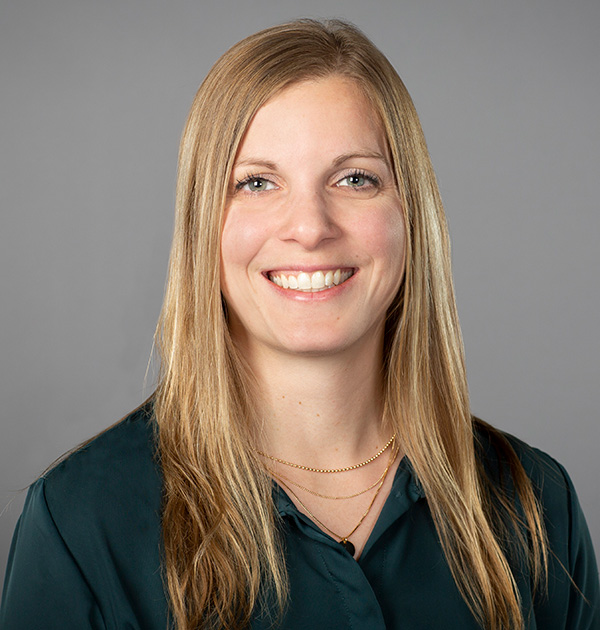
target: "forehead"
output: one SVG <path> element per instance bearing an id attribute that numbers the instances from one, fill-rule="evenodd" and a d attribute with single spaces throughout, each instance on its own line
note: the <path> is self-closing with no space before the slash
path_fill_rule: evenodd
<path id="1" fill-rule="evenodd" d="M 369 145 L 382 151 L 387 145 L 380 118 L 362 89 L 356 82 L 344 77 L 332 76 L 323 79 L 303 81 L 284 88 L 265 103 L 257 112 L 249 124 L 238 152 L 238 158 L 248 152 L 265 146 L 283 148 L 293 146 L 297 149 L 318 140 L 324 150 L 333 144 L 344 143 L 351 145 L 348 149 L 364 149 Z"/>

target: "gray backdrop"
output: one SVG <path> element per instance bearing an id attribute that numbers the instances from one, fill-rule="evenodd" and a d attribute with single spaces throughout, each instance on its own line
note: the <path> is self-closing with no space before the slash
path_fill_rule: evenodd
<path id="1" fill-rule="evenodd" d="M 598 273 L 600 131 L 598 108 L 600 101 L 600 4 L 597 0 L 409 1 L 253 0 L 163 0 L 0 0 L 0 279 L 1 318 L 0 335 L 0 569 L 2 575 L 11 535 L 24 498 L 19 490 L 33 481 L 54 458 L 125 414 L 152 392 L 153 374 L 144 388 L 144 377 L 162 297 L 171 232 L 178 138 L 189 106 L 200 81 L 217 57 L 240 38 L 261 28 L 296 16 L 344 17 L 357 23 L 391 59 L 405 80 L 420 113 L 445 202 L 451 230 L 457 295 L 465 341 L 474 413 L 553 454 L 571 472 L 597 546 L 600 550 L 599 457 L 600 357 Z"/>

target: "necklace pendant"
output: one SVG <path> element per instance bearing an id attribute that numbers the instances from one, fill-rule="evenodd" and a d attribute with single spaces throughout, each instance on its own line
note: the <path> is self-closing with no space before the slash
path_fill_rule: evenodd
<path id="1" fill-rule="evenodd" d="M 355 553 L 355 547 L 352 542 L 346 539 L 341 539 L 340 543 L 349 554 L 354 557 Z"/>

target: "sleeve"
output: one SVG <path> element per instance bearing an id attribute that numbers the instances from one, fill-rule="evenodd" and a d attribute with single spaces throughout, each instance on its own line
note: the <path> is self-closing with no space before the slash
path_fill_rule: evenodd
<path id="1" fill-rule="evenodd" d="M 0 627 L 4 630 L 30 630 L 40 628 L 47 630 L 106 630 L 100 610 L 88 585 L 54 522 L 46 500 L 44 479 L 39 479 L 29 490 L 23 512 L 16 527 L 10 551 L 0 611 Z"/>
<path id="2" fill-rule="evenodd" d="M 566 628 L 576 630 L 600 630 L 600 592 L 598 571 L 595 554 L 590 534 L 571 479 L 563 467 L 559 465 L 566 481 L 569 499 L 569 573 L 573 581 L 569 603 Z"/>

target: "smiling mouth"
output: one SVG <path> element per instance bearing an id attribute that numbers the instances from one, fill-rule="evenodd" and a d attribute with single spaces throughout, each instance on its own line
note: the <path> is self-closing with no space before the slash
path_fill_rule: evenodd
<path id="1" fill-rule="evenodd" d="M 354 269 L 337 269 L 334 271 L 330 270 L 326 271 L 318 271 L 311 273 L 301 272 L 294 274 L 272 273 L 266 274 L 269 280 L 281 288 L 304 292 L 311 292 L 326 291 L 347 281 L 354 273 Z"/>

